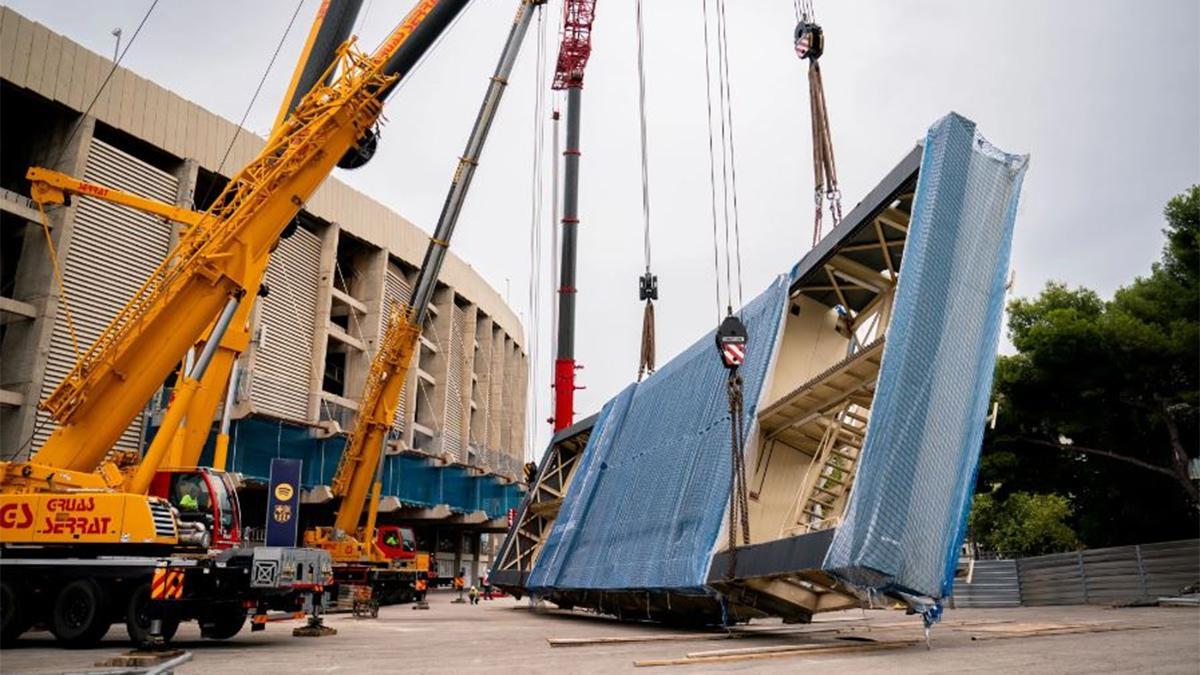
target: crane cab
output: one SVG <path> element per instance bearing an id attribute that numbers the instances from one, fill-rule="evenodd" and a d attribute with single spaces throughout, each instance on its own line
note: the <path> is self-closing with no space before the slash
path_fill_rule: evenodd
<path id="1" fill-rule="evenodd" d="M 377 527 L 376 545 L 378 549 L 388 560 L 400 563 L 413 560 L 417 557 L 415 537 L 412 529 L 393 525 L 382 525 Z"/>
<path id="2" fill-rule="evenodd" d="M 151 484 L 150 495 L 166 499 L 177 512 L 181 526 L 192 526 L 191 542 L 201 547 L 215 549 L 230 549 L 241 545 L 240 507 L 233 479 L 226 473 L 203 467 L 191 468 L 164 469 L 157 472 Z"/>

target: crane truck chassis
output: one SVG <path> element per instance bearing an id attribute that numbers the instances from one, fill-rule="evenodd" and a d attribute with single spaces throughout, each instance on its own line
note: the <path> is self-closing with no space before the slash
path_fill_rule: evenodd
<path id="1" fill-rule="evenodd" d="M 249 616 L 254 631 L 263 629 L 272 612 L 322 614 L 325 588 L 333 579 L 330 553 L 314 549 L 279 547 L 241 547 L 240 505 L 229 475 L 206 468 L 161 470 L 156 476 L 151 496 L 138 498 L 122 493 L 88 492 L 30 494 L 0 494 L 0 641 L 7 644 L 35 626 L 47 627 L 64 647 L 88 647 L 98 642 L 115 622 L 124 621 L 131 641 L 145 647 L 157 637 L 168 642 L 181 621 L 198 620 L 204 638 L 229 639 L 239 632 Z M 160 620 L 158 636 L 152 635 L 151 621 Z"/>
<path id="2" fill-rule="evenodd" d="M 250 617 L 253 631 L 264 628 L 270 612 L 283 612 L 290 616 L 321 613 L 323 589 L 331 575 L 329 555 L 310 549 L 261 547 L 249 549 L 230 549 L 213 555 L 127 556 L 100 556 L 91 558 L 19 557 L 21 550 L 6 548 L 0 560 L 0 608 L 3 612 L 3 637 L 6 644 L 34 626 L 46 626 L 65 647 L 88 647 L 98 642 L 115 622 L 124 621 L 131 640 L 141 647 L 152 643 L 151 621 L 159 618 L 161 639 L 169 641 L 182 620 L 197 620 L 203 637 L 221 640 L 235 636 Z"/>

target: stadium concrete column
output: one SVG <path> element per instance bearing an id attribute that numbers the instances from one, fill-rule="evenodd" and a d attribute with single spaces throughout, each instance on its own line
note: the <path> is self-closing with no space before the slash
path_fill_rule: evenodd
<path id="1" fill-rule="evenodd" d="M 423 336 L 436 346 L 436 350 L 431 353 L 428 358 L 421 358 L 421 367 L 426 373 L 434 378 L 434 384 L 424 387 L 429 399 L 420 402 L 431 407 L 430 412 L 435 423 L 434 431 L 437 435 L 434 448 L 435 453 L 441 453 L 445 448 L 445 434 L 450 425 L 445 424 L 448 410 L 447 402 L 450 395 L 449 388 L 449 369 L 453 361 L 450 356 L 453 321 L 454 289 L 447 287 L 441 287 L 434 291 L 431 303 L 437 314 L 431 312 L 427 319 Z M 426 350 L 421 350 L 422 356 Z"/>
<path id="2" fill-rule="evenodd" d="M 186 158 L 172 171 L 177 181 L 177 185 L 174 205 L 182 208 L 194 209 L 195 191 L 198 177 L 199 163 L 194 158 Z M 171 229 L 170 248 L 174 248 L 184 227 L 181 223 L 171 223 Z"/>
<path id="3" fill-rule="evenodd" d="M 352 314 L 347 326 L 349 334 L 361 340 L 366 352 L 358 358 L 347 358 L 345 397 L 357 401 L 361 398 L 371 366 L 371 358 L 375 354 L 390 312 L 386 298 L 386 283 L 389 254 L 384 248 L 374 248 L 355 257 L 349 266 L 353 268 L 340 270 L 349 294 L 367 308 L 365 314 L 354 319 L 355 309 L 347 309 Z"/>
<path id="4" fill-rule="evenodd" d="M 475 396 L 475 381 L 476 335 L 479 312 L 477 305 L 470 303 L 463 310 L 463 319 L 462 362 L 464 369 L 462 376 L 460 396 L 461 421 L 460 426 L 462 437 L 462 456 L 465 460 L 469 455 L 469 445 L 474 439 L 473 426 L 475 414 L 471 406 Z"/>
<path id="5" fill-rule="evenodd" d="M 512 456 L 518 473 L 525 459 L 525 440 L 528 400 L 528 368 L 527 355 L 517 346 L 513 355 L 516 362 L 516 378 L 513 401 L 514 405 L 513 442 Z M 509 472 L 504 474 L 516 480 L 517 476 Z"/>
<path id="6" fill-rule="evenodd" d="M 492 333 L 495 321 L 489 316 L 477 314 L 475 325 L 475 351 L 472 365 L 473 375 L 473 399 L 477 408 L 472 412 L 469 433 L 470 442 L 485 447 L 488 441 L 491 392 L 491 367 Z"/>
<path id="7" fill-rule="evenodd" d="M 336 223 L 331 223 L 320 232 L 320 260 L 318 289 L 315 313 L 312 355 L 312 370 L 310 374 L 308 418 L 314 420 L 321 420 L 320 414 L 326 358 L 328 349 L 328 327 L 331 315 L 333 286 L 336 273 L 337 253 L 341 227 Z"/>
<path id="8" fill-rule="evenodd" d="M 491 351 L 489 363 L 490 374 L 489 387 L 489 404 L 487 448 L 493 449 L 502 447 L 504 433 L 505 417 L 504 367 L 505 355 L 505 337 L 501 328 L 494 326 L 490 337 L 491 343 Z"/>
<path id="9" fill-rule="evenodd" d="M 25 444 L 33 435 L 37 418 L 37 405 L 40 400 L 56 317 L 61 300 L 45 238 L 37 230 L 42 226 L 37 222 L 30 222 L 24 227 L 36 229 L 23 238 L 11 297 L 33 306 L 36 314 L 31 321 L 13 322 L 6 327 L 0 354 L 23 356 L 17 359 L 5 358 L 4 368 L 0 368 L 0 388 L 19 393 L 22 399 L 19 406 L 0 406 L 0 458 L 20 460 L 31 456 L 31 445 Z M 83 175 L 95 127 L 95 119 L 88 116 L 65 119 L 40 143 L 31 159 L 33 163 L 75 176 Z M 52 240 L 61 265 L 70 247 L 78 200 L 74 200 L 71 206 L 60 207 L 48 212 Z"/>
<path id="10" fill-rule="evenodd" d="M 510 456 L 520 452 L 515 441 L 516 437 L 516 426 L 522 414 L 518 404 L 520 399 L 517 390 L 520 369 L 519 356 L 519 350 L 514 340 L 506 335 L 504 339 L 504 425 L 500 444 L 496 446 L 503 453 Z"/>

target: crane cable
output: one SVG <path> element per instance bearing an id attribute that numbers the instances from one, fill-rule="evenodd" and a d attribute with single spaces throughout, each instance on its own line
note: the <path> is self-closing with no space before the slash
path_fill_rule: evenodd
<path id="1" fill-rule="evenodd" d="M 548 64 L 546 39 L 548 23 L 544 19 L 543 5 L 536 8 L 537 16 L 537 41 L 534 68 L 533 143 L 531 167 L 531 215 L 529 239 L 529 257 L 530 273 L 528 287 L 529 312 L 530 310 L 527 357 L 529 382 L 539 382 L 542 347 L 541 337 L 543 244 L 545 192 L 544 166 L 545 146 L 545 119 Z M 525 412 L 528 429 L 536 429 L 539 419 L 536 396 Z M 523 461 L 532 461 L 535 451 L 535 434 L 526 434 Z"/>
<path id="2" fill-rule="evenodd" d="M 710 179 L 711 216 L 713 225 L 714 273 L 718 325 L 724 317 L 733 313 L 735 280 L 737 292 L 737 305 L 742 305 L 742 270 L 740 250 L 740 224 L 736 180 L 736 152 L 732 114 L 731 78 L 729 71 L 728 48 L 724 0 L 715 0 L 715 20 L 717 112 L 719 120 L 719 133 L 713 120 L 713 49 L 710 45 L 709 24 L 709 0 L 703 0 L 706 89 Z M 721 298 L 721 233 L 724 229 L 724 255 L 725 299 Z M 721 165 L 719 179 L 716 166 L 718 153 L 716 138 L 720 140 L 719 152 Z"/>
<path id="3" fill-rule="evenodd" d="M 824 51 L 824 37 L 822 27 L 816 22 L 811 0 L 796 0 L 795 5 L 797 24 L 794 34 L 794 46 L 798 58 L 809 60 L 808 79 L 809 83 L 814 185 L 814 220 L 812 246 L 816 246 L 822 235 L 822 219 L 823 201 L 828 200 L 832 224 L 835 228 L 842 218 L 841 193 L 838 184 L 833 145 L 819 60 Z"/>
<path id="4" fill-rule="evenodd" d="M 645 301 L 639 366 L 637 380 L 641 381 L 645 374 L 655 372 L 655 315 L 653 302 L 658 298 L 657 277 L 651 272 L 651 235 L 650 202 L 648 180 L 648 149 L 647 134 L 643 6 L 642 0 L 636 0 L 637 65 L 639 90 L 638 106 L 640 127 L 641 178 L 644 233 L 644 259 L 645 271 L 639 282 L 639 299 Z"/>
<path id="5" fill-rule="evenodd" d="M 735 160 L 725 0 L 715 0 L 716 63 L 721 149 L 721 194 L 718 198 L 717 184 L 715 131 L 712 110 L 712 65 L 713 51 L 710 45 L 708 0 L 703 0 L 707 114 L 709 150 L 711 205 L 718 327 L 717 344 L 727 370 L 727 394 L 731 436 L 728 520 L 727 526 L 729 562 L 725 572 L 728 579 L 735 576 L 738 546 L 750 544 L 750 531 L 746 474 L 743 381 L 738 369 L 745 354 L 746 334 L 741 321 L 733 313 L 734 276 L 733 271 L 736 256 L 738 305 L 742 305 L 742 282 Z M 724 320 L 721 311 L 720 238 L 718 220 L 724 225 L 726 295 Z M 740 341 L 733 340 L 739 349 L 731 353 L 725 343 L 732 335 L 740 332 Z M 721 216 L 719 220 L 717 201 L 721 202 Z"/>

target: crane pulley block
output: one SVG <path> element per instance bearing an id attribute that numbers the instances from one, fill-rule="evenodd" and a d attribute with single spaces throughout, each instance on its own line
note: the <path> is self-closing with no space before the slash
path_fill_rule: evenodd
<path id="1" fill-rule="evenodd" d="M 824 39 L 823 30 L 819 24 L 806 20 L 802 20 L 797 24 L 794 34 L 795 51 L 799 59 L 808 59 L 815 61 L 822 56 L 824 49 Z"/>
<path id="2" fill-rule="evenodd" d="M 658 285 L 657 276 L 647 271 L 639 280 L 639 299 L 642 301 L 658 299 Z"/>
<path id="3" fill-rule="evenodd" d="M 730 314 L 722 322 L 716 331 L 716 346 L 723 364 L 727 369 L 735 370 L 744 363 L 747 353 L 748 332 L 744 324 L 736 315 Z"/>

